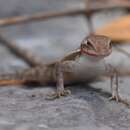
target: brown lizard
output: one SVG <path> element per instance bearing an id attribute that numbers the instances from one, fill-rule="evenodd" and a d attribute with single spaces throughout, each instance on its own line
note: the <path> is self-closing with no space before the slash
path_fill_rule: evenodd
<path id="1" fill-rule="evenodd" d="M 19 83 L 17 84 L 23 83 L 34 82 L 38 82 L 44 85 L 47 84 L 52 83 L 56 83 L 57 89 L 57 91 L 51 97 L 55 98 L 68 95 L 71 91 L 64 89 L 64 84 L 81 81 L 84 82 L 90 81 L 97 77 L 105 75 L 110 75 L 111 77 L 111 81 L 112 95 L 111 99 L 122 102 L 126 104 L 129 104 L 123 100 L 119 97 L 118 90 L 118 76 L 116 70 L 105 63 L 105 57 L 106 57 L 111 54 L 112 50 L 111 40 L 108 37 L 100 35 L 91 35 L 87 37 L 81 42 L 80 48 L 69 54 L 62 59 L 51 64 L 46 64 L 37 65 L 37 61 L 36 63 L 34 59 L 34 67 L 24 70 L 24 71 L 11 74 L 1 74 L 0 77 L 0 84 L 3 85 L 14 84 Z M 5 40 L 0 40 L 7 44 L 9 43 Z M 12 43 L 12 47 L 17 48 L 13 46 L 13 44 Z M 113 80 L 115 77 L 115 81 Z M 33 61 L 32 59 L 31 62 Z"/>

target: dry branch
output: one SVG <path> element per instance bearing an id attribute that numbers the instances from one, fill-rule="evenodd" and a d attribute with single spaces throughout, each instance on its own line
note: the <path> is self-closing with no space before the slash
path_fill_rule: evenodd
<path id="1" fill-rule="evenodd" d="M 31 53 L 31 52 L 16 45 L 18 44 L 16 43 L 15 42 L 10 40 L 6 38 L 1 34 L 0 35 L 0 44 L 2 44 L 6 46 L 9 50 L 17 56 L 21 58 L 29 65 L 33 67 L 39 65 L 41 65 L 41 59 L 38 57 L 36 57 L 38 56 Z"/>
<path id="2" fill-rule="evenodd" d="M 50 18 L 60 17 L 64 16 L 79 15 L 79 14 L 92 15 L 90 14 L 101 10 L 103 10 L 117 8 L 123 8 L 130 9 L 130 2 L 122 1 L 124 2 L 114 2 L 115 3 L 110 2 L 111 1 L 111 0 L 108 0 L 110 1 L 108 2 L 110 3 L 103 3 L 102 1 L 98 0 L 96 1 L 98 2 L 91 2 L 90 0 L 89 4 L 90 5 L 85 7 L 87 8 L 81 9 L 74 9 L 62 11 L 54 12 L 55 11 L 51 12 L 42 12 L 36 13 L 32 15 L 16 16 L 9 18 L 0 19 L 0 26 L 7 26 L 12 25 L 19 24 L 27 22 L 30 22 L 42 20 L 46 20 Z M 112 0 L 112 1 L 115 1 L 113 0 Z"/>
<path id="3" fill-rule="evenodd" d="M 77 15 L 85 13 L 85 10 L 81 9 L 76 9 L 74 10 L 70 10 L 58 12 L 44 12 L 36 13 L 32 15 L 17 16 L 15 17 L 0 19 L 0 26 L 5 26 L 17 24 L 36 21 L 43 20 L 45 20 L 51 18 L 59 17 L 64 16 Z"/>

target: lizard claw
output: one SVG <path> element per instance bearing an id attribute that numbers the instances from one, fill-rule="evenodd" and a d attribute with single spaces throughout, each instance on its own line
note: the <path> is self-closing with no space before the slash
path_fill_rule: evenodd
<path id="1" fill-rule="evenodd" d="M 126 105 L 126 106 L 130 106 L 130 105 L 127 100 L 122 99 L 120 96 L 112 96 L 108 99 L 111 100 L 115 100 L 116 102 L 120 102 Z"/>
<path id="2" fill-rule="evenodd" d="M 54 94 L 49 94 L 47 98 L 49 100 L 51 100 L 63 97 L 64 96 L 70 95 L 71 93 L 71 91 L 67 89 L 68 90 L 65 90 L 53 93 Z"/>
<path id="3" fill-rule="evenodd" d="M 111 100 L 116 100 L 114 101 L 118 102 L 120 101 L 120 97 L 118 96 L 112 96 L 108 99 Z"/>

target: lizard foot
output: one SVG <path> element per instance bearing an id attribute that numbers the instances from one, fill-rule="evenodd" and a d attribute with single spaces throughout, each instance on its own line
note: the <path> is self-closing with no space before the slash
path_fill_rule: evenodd
<path id="1" fill-rule="evenodd" d="M 117 95 L 113 95 L 109 98 L 110 102 L 112 100 L 116 100 L 114 101 L 119 102 L 121 98 Z"/>
<path id="2" fill-rule="evenodd" d="M 116 102 L 120 102 L 126 105 L 126 106 L 130 106 L 130 105 L 127 100 L 122 99 L 120 96 L 112 96 L 108 99 L 111 100 L 115 100 Z"/>
<path id="3" fill-rule="evenodd" d="M 67 89 L 68 90 L 65 90 L 53 93 L 54 94 L 49 94 L 47 98 L 47 99 L 51 100 L 63 97 L 64 96 L 70 95 L 71 93 L 71 91 Z"/>

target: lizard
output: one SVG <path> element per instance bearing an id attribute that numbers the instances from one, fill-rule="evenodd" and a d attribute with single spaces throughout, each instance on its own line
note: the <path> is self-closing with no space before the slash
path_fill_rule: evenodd
<path id="1" fill-rule="evenodd" d="M 50 95 L 53 98 L 58 98 L 62 96 L 65 96 L 71 93 L 70 90 L 68 90 L 64 88 L 64 84 L 71 83 L 77 81 L 83 81 L 83 82 L 87 81 L 91 81 L 97 77 L 104 75 L 110 75 L 111 79 L 112 96 L 113 97 L 109 98 L 127 104 L 129 104 L 119 96 L 118 89 L 118 74 L 116 70 L 116 69 L 105 63 L 105 58 L 111 54 L 112 52 L 112 48 L 111 39 L 107 36 L 91 34 L 91 35 L 87 36 L 81 43 L 79 48 L 67 55 L 63 58 L 60 60 L 50 64 L 44 64 L 40 63 L 40 65 L 37 65 L 37 62 L 34 61 L 33 67 L 28 69 L 26 69 L 20 72 L 8 74 L 1 74 L 0 77 L 0 85 L 17 84 L 19 84 L 31 82 L 38 82 L 44 85 L 48 84 L 49 83 L 56 83 L 57 89 L 55 93 Z M 1 41 L 5 42 L 4 40 Z M 7 40 L 6 43 L 8 43 Z"/>

